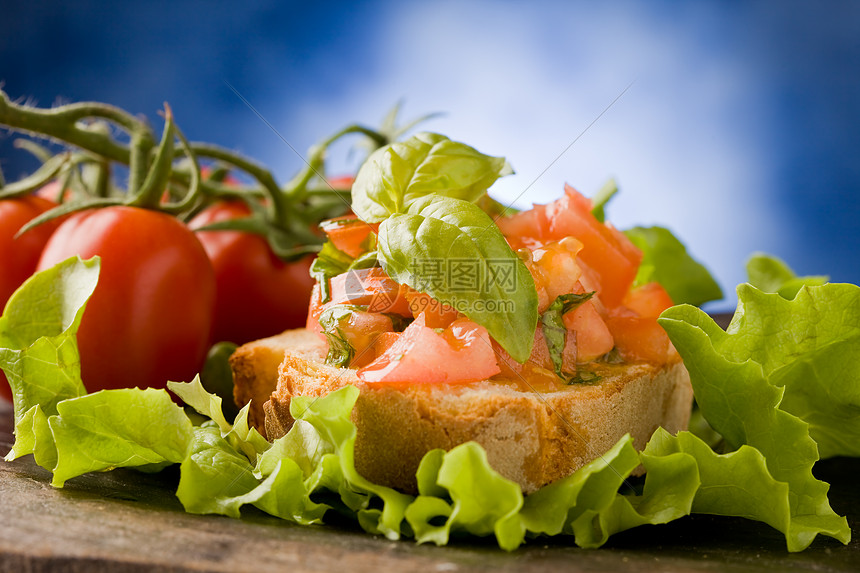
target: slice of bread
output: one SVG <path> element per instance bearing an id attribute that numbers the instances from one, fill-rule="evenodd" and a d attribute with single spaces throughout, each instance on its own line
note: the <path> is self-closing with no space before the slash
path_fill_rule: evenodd
<path id="1" fill-rule="evenodd" d="M 673 433 L 687 427 L 693 395 L 686 369 L 681 362 L 661 366 L 648 364 L 603 365 L 599 382 L 569 385 L 552 392 L 524 391 L 522 382 L 489 380 L 466 384 L 417 384 L 393 386 L 363 383 L 354 370 L 332 367 L 324 364 L 325 343 L 312 333 L 301 329 L 243 346 L 233 357 L 237 403 L 252 401 L 252 421 L 262 432 L 263 418 L 267 437 L 272 440 L 286 433 L 294 422 L 288 410 L 292 396 L 321 396 L 351 383 L 361 390 L 352 417 L 357 427 L 355 461 L 358 472 L 371 481 L 411 493 L 416 493 L 415 472 L 424 453 L 437 447 L 447 450 L 467 441 L 479 442 L 487 452 L 490 465 L 502 475 L 518 483 L 526 494 L 569 474 L 604 453 L 627 432 L 633 437 L 635 446 L 641 450 L 659 425 Z M 272 365 L 279 355 L 283 358 L 275 378 L 272 374 Z"/>

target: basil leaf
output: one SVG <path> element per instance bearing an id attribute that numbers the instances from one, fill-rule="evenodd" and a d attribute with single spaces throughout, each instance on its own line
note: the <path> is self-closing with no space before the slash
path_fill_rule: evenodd
<path id="1" fill-rule="evenodd" d="M 613 179 L 609 179 L 604 185 L 592 198 L 592 213 L 599 222 L 603 223 L 605 220 L 605 206 L 614 195 L 618 193 L 618 187 L 616 181 Z"/>
<path id="2" fill-rule="evenodd" d="M 499 177 L 514 173 L 504 158 L 487 156 L 464 144 L 452 141 L 443 135 L 425 132 L 416 135 L 405 141 L 392 143 L 375 151 L 360 168 L 352 189 L 352 209 L 360 219 L 370 223 L 383 221 L 392 214 L 404 212 L 411 202 L 421 197 L 432 194 L 456 198 L 471 202 L 476 202 Z"/>
<path id="3" fill-rule="evenodd" d="M 536 289 L 529 271 L 508 245 L 497 226 L 479 207 L 466 201 L 448 197 L 428 196 L 415 200 L 404 214 L 395 214 L 383 222 L 379 231 L 379 260 L 387 274 L 399 283 L 407 285 L 453 307 L 487 329 L 490 335 L 517 361 L 524 362 L 530 354 L 538 318 Z"/>
<path id="4" fill-rule="evenodd" d="M 349 265 L 348 270 L 357 270 L 370 268 L 378 266 L 377 251 L 373 250 L 374 251 L 366 252 L 358 257 Z"/>
<path id="5" fill-rule="evenodd" d="M 351 305 L 336 305 L 325 310 L 320 314 L 319 322 L 329 343 L 329 350 L 326 360 L 327 364 L 340 367 L 348 367 L 354 354 L 354 350 L 341 329 L 344 320 L 348 321 L 351 314 L 361 308 Z"/>
<path id="6" fill-rule="evenodd" d="M 652 227 L 635 227 L 623 232 L 643 253 L 643 258 L 634 283 L 639 285 L 655 281 L 663 286 L 675 304 L 689 304 L 697 306 L 709 301 L 721 299 L 723 294 L 718 284 L 705 267 L 690 256 L 683 244 L 666 228 L 656 226 Z"/>
<path id="7" fill-rule="evenodd" d="M 311 276 L 319 283 L 321 291 L 321 301 L 324 303 L 329 301 L 331 295 L 329 280 L 333 277 L 346 272 L 350 267 L 353 262 L 353 258 L 344 252 L 337 249 L 331 241 L 327 241 L 322 247 L 316 258 L 311 265 L 310 272 Z"/>
<path id="8" fill-rule="evenodd" d="M 556 374 L 562 379 L 567 381 L 573 373 L 566 373 L 562 372 L 564 346 L 567 330 L 563 322 L 563 315 L 579 306 L 591 298 L 595 292 L 580 294 L 565 294 L 557 297 L 541 316 L 541 324 L 550 355 Z"/>
<path id="9" fill-rule="evenodd" d="M 784 298 L 792 300 L 803 286 L 818 286 L 828 283 L 829 276 L 797 276 L 784 261 L 774 256 L 761 253 L 754 253 L 746 263 L 746 269 L 750 284 L 765 292 L 777 293 Z"/>

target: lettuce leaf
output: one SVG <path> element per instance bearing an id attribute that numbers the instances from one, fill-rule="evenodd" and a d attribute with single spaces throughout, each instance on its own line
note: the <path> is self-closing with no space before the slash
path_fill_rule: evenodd
<path id="1" fill-rule="evenodd" d="M 860 339 L 860 288 L 848 284 L 803 288 L 792 301 L 748 286 L 739 288 L 740 308 L 726 333 L 698 309 L 688 306 L 673 307 L 660 319 L 688 366 L 702 413 L 735 450 L 721 455 L 689 431 L 671 435 L 659 428 L 642 452 L 637 452 L 630 437 L 625 435 L 614 447 L 573 474 L 525 497 L 519 487 L 490 468 L 485 451 L 476 443 L 465 443 L 447 452 L 434 449 L 423 458 L 417 474 L 419 494 L 413 497 L 367 481 L 355 469 L 356 427 L 349 418 L 360 391 L 351 385 L 320 398 L 296 397 L 290 407 L 296 422 L 286 435 L 270 444 L 248 425 L 246 406 L 230 423 L 224 415 L 220 397 L 206 391 L 198 380 L 168 385 L 190 408 L 183 411 L 164 390 L 123 389 L 84 394 L 77 361 L 61 359 L 78 356 L 74 333 L 95 280 L 98 263 L 72 260 L 33 278 L 11 300 L 0 322 L 0 358 L 15 387 L 16 441 L 9 460 L 31 452 L 38 463 L 52 472 L 55 487 L 83 473 L 124 466 L 151 470 L 180 463 L 178 497 L 188 512 L 239 516 L 247 504 L 297 524 L 321 523 L 332 511 L 355 520 L 365 531 L 393 539 L 413 536 L 418 543 L 446 544 L 458 536 L 493 536 L 501 548 L 511 551 L 535 536 L 569 535 L 581 547 L 599 547 L 617 532 L 642 525 L 664 523 L 692 513 L 740 516 L 761 521 L 784 533 L 788 551 L 803 550 L 821 533 L 847 543 L 851 535 L 846 520 L 834 514 L 827 499 L 828 485 L 813 478 L 811 470 L 820 450 L 825 455 L 858 455 L 860 413 L 858 343 Z M 640 494 L 625 493 L 630 474 L 641 464 L 648 470 Z M 28 364 L 29 356 L 39 356 L 40 365 Z"/>
<path id="2" fill-rule="evenodd" d="M 794 298 L 802 286 L 819 286 L 828 282 L 829 276 L 797 276 L 784 261 L 774 256 L 761 253 L 755 253 L 747 260 L 746 267 L 749 283 L 757 288 L 766 292 L 777 293 L 788 299 Z"/>
<path id="3" fill-rule="evenodd" d="M 820 456 L 857 455 L 860 432 L 860 367 L 857 356 L 860 340 L 860 286 L 836 284 L 802 288 L 793 300 L 763 292 L 749 285 L 738 286 L 739 307 L 727 331 L 721 330 L 703 311 L 687 305 L 670 308 L 659 319 L 688 368 L 698 404 L 710 425 L 721 434 L 731 447 L 752 446 L 763 456 L 770 476 L 788 487 L 790 521 L 780 529 L 786 534 L 790 551 L 805 548 L 819 532 L 844 541 L 851 535 L 845 520 L 834 513 L 827 499 L 828 485 L 814 478 L 811 469 Z"/>
<path id="4" fill-rule="evenodd" d="M 723 298 L 722 290 L 706 268 L 690 256 L 682 242 L 668 229 L 657 226 L 650 227 L 634 227 L 623 232 L 644 254 L 635 281 L 637 285 L 655 281 L 663 286 L 675 304 L 688 304 L 699 306 L 707 302 Z"/>

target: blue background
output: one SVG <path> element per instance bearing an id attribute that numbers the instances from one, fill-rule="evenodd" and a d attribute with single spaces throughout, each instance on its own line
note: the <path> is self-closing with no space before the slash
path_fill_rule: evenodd
<path id="1" fill-rule="evenodd" d="M 210 141 L 239 150 L 268 164 L 283 182 L 303 163 L 227 86 L 228 82 L 254 105 L 290 144 L 301 150 L 353 120 L 375 125 L 395 102 L 403 98 L 405 119 L 436 110 L 446 114 L 423 126 L 510 160 L 517 173 L 494 186 L 497 196 L 521 206 L 553 200 L 567 181 L 590 196 L 612 175 L 622 187 L 608 214 L 619 227 L 656 223 L 671 227 L 717 275 L 732 305 L 734 285 L 744 279 L 743 261 L 756 249 L 778 254 L 802 274 L 830 274 L 833 280 L 860 283 L 860 3 L 854 2 L 452 2 L 398 2 L 381 0 L 359 4 L 289 2 L 3 3 L 0 18 L 0 81 L 9 95 L 42 105 L 85 100 L 106 101 L 152 118 L 167 100 L 190 139 Z M 7 179 L 15 179 L 34 166 L 29 157 L 11 147 L 11 135 L 0 135 L 0 160 Z M 354 170 L 356 161 L 346 144 L 332 151 L 335 170 Z"/>

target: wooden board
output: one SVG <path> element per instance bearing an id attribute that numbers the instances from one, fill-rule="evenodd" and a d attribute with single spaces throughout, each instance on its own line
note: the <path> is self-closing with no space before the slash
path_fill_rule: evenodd
<path id="1" fill-rule="evenodd" d="M 554 571 L 784 571 L 860 571 L 860 491 L 857 487 L 860 459 L 833 459 L 816 465 L 817 476 L 832 483 L 831 501 L 835 511 L 847 516 L 855 539 L 847 546 L 820 536 L 805 553 L 788 554 L 782 535 L 765 525 L 741 519 L 694 515 L 663 526 L 648 526 L 615 535 L 603 549 L 584 550 L 574 547 L 570 538 L 538 539 L 509 554 L 498 549 L 492 539 L 459 541 L 445 548 L 406 541 L 394 542 L 371 536 L 349 525 L 304 527 L 283 522 L 253 509 L 244 512 L 242 520 L 186 514 L 174 495 L 179 473 L 170 469 L 154 476 L 126 470 L 86 475 L 69 481 L 62 490 L 50 487 L 50 474 L 35 465 L 30 456 L 10 463 L 0 462 L 0 572 L 78 571 L 250 571 L 261 573 L 284 570 L 293 573 L 316 571 L 382 572 L 433 571 L 443 572 L 506 571 L 550 573 Z M 0 454 L 11 448 L 12 411 L 10 405 L 0 400 Z"/>

